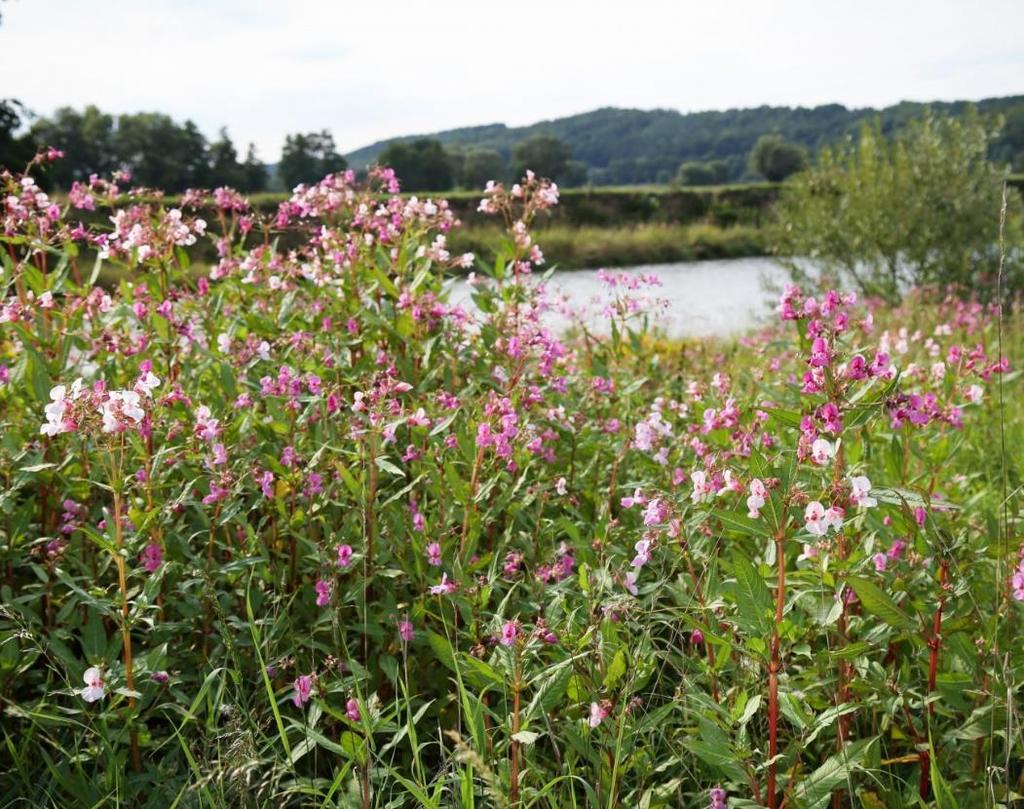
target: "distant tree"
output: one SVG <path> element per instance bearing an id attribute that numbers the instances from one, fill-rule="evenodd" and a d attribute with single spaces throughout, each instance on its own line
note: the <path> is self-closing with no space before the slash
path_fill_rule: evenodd
<path id="1" fill-rule="evenodd" d="M 572 148 L 565 140 L 546 134 L 536 134 L 516 144 L 513 150 L 511 165 L 512 179 L 520 178 L 529 168 L 538 175 L 557 181 L 564 180 L 564 175 L 572 156 Z"/>
<path id="2" fill-rule="evenodd" d="M 506 168 L 505 162 L 500 153 L 495 150 L 475 148 L 463 152 L 459 175 L 459 186 L 470 189 L 482 189 L 488 180 L 500 180 L 504 177 Z"/>
<path id="3" fill-rule="evenodd" d="M 119 116 L 113 140 L 113 152 L 121 165 L 131 170 L 135 184 L 176 193 L 190 187 L 203 187 L 209 184 L 210 175 L 206 140 L 192 121 L 188 120 L 179 125 L 166 115 L 158 113 L 138 113 Z"/>
<path id="4" fill-rule="evenodd" d="M 557 181 L 563 186 L 569 188 L 583 186 L 588 182 L 589 168 L 583 161 L 575 160 L 568 160 L 565 167 Z"/>
<path id="5" fill-rule="evenodd" d="M 780 134 L 765 134 L 758 139 L 750 154 L 750 167 L 771 182 L 779 182 L 807 167 L 807 154 L 803 147 L 789 142 Z"/>
<path id="6" fill-rule="evenodd" d="M 379 155 L 379 163 L 394 168 L 404 191 L 443 191 L 452 188 L 454 184 L 454 175 L 452 162 L 440 141 L 429 139 L 421 139 L 411 142 L 392 142 Z"/>
<path id="7" fill-rule="evenodd" d="M 908 124 L 896 137 L 886 138 L 880 122 L 864 126 L 858 141 L 822 151 L 816 165 L 787 183 L 775 211 L 778 220 L 773 247 L 798 280 L 809 281 L 806 271 L 807 258 L 816 266 L 820 283 L 853 285 L 862 292 L 895 301 L 912 285 L 943 289 L 952 284 L 979 294 L 994 291 L 1003 174 L 986 158 L 990 132 L 977 114 L 969 113 L 960 118 L 928 116 Z M 1007 289 L 1020 288 L 1022 257 L 1020 251 L 1007 251 Z M 1012 193 L 1007 243 L 1018 243 L 1017 193 Z"/>
<path id="8" fill-rule="evenodd" d="M 208 151 L 210 168 L 209 183 L 211 187 L 227 186 L 244 191 L 245 176 L 242 164 L 238 161 L 238 154 L 226 128 L 222 127 L 219 131 L 219 139 L 210 143 Z"/>
<path id="9" fill-rule="evenodd" d="M 328 174 L 339 172 L 347 168 L 347 162 L 336 150 L 333 137 L 328 130 L 287 136 L 277 171 L 286 187 L 290 189 L 301 183 L 316 183 Z"/>
<path id="10" fill-rule="evenodd" d="M 17 101 L 13 99 L 0 99 L 0 168 L 6 168 L 15 171 L 21 171 L 32 158 L 35 153 L 36 145 L 30 136 L 17 134 L 27 114 L 23 106 Z"/>
<path id="11" fill-rule="evenodd" d="M 258 157 L 254 143 L 249 143 L 245 159 L 242 165 L 243 182 L 239 188 L 247 193 L 254 193 L 264 191 L 268 184 L 269 179 L 267 167 Z"/>
<path id="12" fill-rule="evenodd" d="M 681 164 L 676 176 L 676 183 L 685 186 L 698 186 L 722 184 L 728 180 L 728 164 L 722 160 L 713 160 L 711 161 L 686 161 Z"/>
<path id="13" fill-rule="evenodd" d="M 74 181 L 85 181 L 93 173 L 104 175 L 117 168 L 118 162 L 114 146 L 115 118 L 90 104 L 81 112 L 69 107 L 58 108 L 51 117 L 41 118 L 34 122 L 30 130 L 33 141 L 44 146 L 53 146 L 65 152 L 65 157 L 48 167 L 48 175 L 57 187 L 68 189 Z"/>

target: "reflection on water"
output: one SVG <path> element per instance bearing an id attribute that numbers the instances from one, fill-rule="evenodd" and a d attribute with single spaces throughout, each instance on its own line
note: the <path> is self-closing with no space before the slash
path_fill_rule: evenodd
<path id="1" fill-rule="evenodd" d="M 779 288 L 786 279 L 786 272 L 768 257 L 642 266 L 613 271 L 634 275 L 655 274 L 661 279 L 662 286 L 651 289 L 656 296 L 667 301 L 668 305 L 657 317 L 656 322 L 671 336 L 727 335 L 745 331 L 768 318 L 778 294 L 765 290 L 766 283 Z M 592 313 L 585 318 L 591 326 L 600 330 L 603 319 L 599 314 L 600 306 L 589 305 L 594 300 L 607 300 L 596 270 L 555 272 L 549 283 L 552 292 L 564 295 L 575 308 L 587 306 Z M 469 303 L 469 286 L 463 281 L 456 281 L 452 289 L 451 302 Z M 552 312 L 547 317 L 552 327 L 563 328 L 570 322 L 562 313 Z"/>

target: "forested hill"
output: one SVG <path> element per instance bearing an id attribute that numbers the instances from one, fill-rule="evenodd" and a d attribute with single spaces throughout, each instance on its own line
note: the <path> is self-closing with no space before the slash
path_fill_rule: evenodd
<path id="1" fill-rule="evenodd" d="M 372 144 L 346 155 L 350 165 L 359 169 L 372 162 L 390 142 L 409 142 L 425 137 L 439 140 L 446 146 L 497 150 L 507 161 L 515 144 L 536 134 L 556 136 L 571 145 L 573 159 L 586 164 L 589 182 L 600 185 L 670 182 L 683 161 L 724 161 L 727 180 L 743 180 L 748 172 L 748 155 L 760 135 L 775 132 L 812 150 L 856 131 L 861 123 L 879 116 L 886 131 L 898 129 L 905 121 L 918 116 L 928 107 L 937 112 L 960 114 L 972 103 L 982 114 L 1001 114 L 1007 123 L 999 142 L 993 145 L 993 159 L 1005 162 L 1024 161 L 1024 95 L 969 101 L 923 103 L 905 102 L 882 109 L 849 109 L 837 103 L 815 107 L 769 107 L 686 113 L 663 109 L 649 110 L 606 108 L 517 128 L 494 124 L 449 130 L 431 134 L 400 137 Z"/>

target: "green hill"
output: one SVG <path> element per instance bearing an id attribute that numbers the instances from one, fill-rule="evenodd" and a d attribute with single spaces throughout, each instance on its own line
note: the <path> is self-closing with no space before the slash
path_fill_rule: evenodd
<path id="1" fill-rule="evenodd" d="M 663 109 L 648 110 L 608 108 L 513 128 L 500 123 L 394 138 L 369 145 L 346 155 L 350 165 L 360 169 L 373 162 L 388 143 L 410 141 L 424 137 L 437 139 L 448 147 L 456 146 L 495 149 L 507 159 L 516 143 L 535 134 L 555 135 L 572 145 L 574 159 L 587 164 L 589 181 L 596 185 L 621 185 L 670 182 L 682 162 L 720 160 L 727 164 L 729 181 L 751 179 L 746 160 L 759 135 L 774 132 L 814 150 L 855 132 L 861 123 L 879 116 L 886 131 L 893 131 L 929 107 L 936 112 L 961 113 L 972 103 L 981 113 L 1002 115 L 1007 123 L 1000 138 L 993 145 L 993 158 L 1024 170 L 1024 95 L 969 102 L 905 102 L 882 109 L 867 108 L 851 109 L 835 104 L 812 107 L 763 107 L 689 113 Z"/>

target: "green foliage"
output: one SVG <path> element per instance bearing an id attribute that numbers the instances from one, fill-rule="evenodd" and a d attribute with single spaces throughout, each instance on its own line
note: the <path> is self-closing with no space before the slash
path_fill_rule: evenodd
<path id="1" fill-rule="evenodd" d="M 452 162 L 439 140 L 421 139 L 409 143 L 395 143 L 388 146 L 379 156 L 379 164 L 391 167 L 401 179 L 403 189 L 410 192 L 433 191 L 446 191 L 454 185 L 455 175 Z"/>
<path id="2" fill-rule="evenodd" d="M 34 156 L 35 150 L 34 142 L 27 136 L 19 133 L 26 112 L 22 104 L 14 99 L 0 98 L 0 169 L 7 167 L 14 171 L 22 170 Z"/>
<path id="3" fill-rule="evenodd" d="M 302 183 L 309 184 L 317 182 L 326 175 L 341 171 L 347 168 L 347 160 L 337 153 L 332 134 L 325 129 L 320 132 L 302 133 L 286 136 L 285 142 L 280 160 L 277 166 L 277 175 L 289 190 Z"/>
<path id="4" fill-rule="evenodd" d="M 776 208 L 775 248 L 797 276 L 805 276 L 802 259 L 810 259 L 820 267 L 826 282 L 840 280 L 854 285 L 862 291 L 895 300 L 911 286 L 959 286 L 990 294 L 995 290 L 994 275 L 999 260 L 998 243 L 1004 173 L 986 159 L 992 131 L 977 115 L 968 112 L 962 119 L 929 115 L 908 125 L 895 139 L 884 136 L 879 122 L 864 126 L 858 139 L 823 151 L 814 167 L 790 180 Z M 1006 267 L 1012 288 L 1021 266 L 1020 252 L 1012 249 L 1006 255 Z M 1015 215 L 1019 196 L 1010 190 L 1009 244 L 1016 243 Z"/>
<path id="5" fill-rule="evenodd" d="M 74 182 L 87 183 L 91 175 L 105 175 L 118 170 L 130 170 L 134 185 L 179 192 L 187 188 L 228 186 L 247 192 L 264 190 L 267 180 L 266 169 L 258 159 L 251 143 L 244 163 L 239 161 L 237 151 L 226 130 L 222 128 L 216 141 L 208 142 L 191 121 L 179 124 L 166 115 L 153 113 L 113 116 L 90 104 L 80 112 L 70 107 L 59 108 L 53 115 L 35 120 L 24 138 L 27 148 L 51 146 L 64 152 L 65 156 L 43 168 L 42 179 L 50 185 L 67 191 Z M 1 157 L 0 165 L 12 165 Z"/>
<path id="6" fill-rule="evenodd" d="M 548 178 L 557 182 L 562 182 L 573 154 L 571 146 L 560 138 L 545 134 L 535 134 L 516 144 L 513 150 L 511 166 L 511 174 L 516 177 L 521 176 L 528 170 L 534 171 L 538 176 Z"/>
<path id="7" fill-rule="evenodd" d="M 456 167 L 457 183 L 461 188 L 478 191 L 483 188 L 488 181 L 503 179 L 506 174 L 506 162 L 498 151 L 491 149 L 471 148 L 464 150 L 456 147 L 448 151 L 450 158 Z"/>
<path id="8" fill-rule="evenodd" d="M 726 182 L 728 175 L 728 164 L 722 160 L 712 161 L 687 161 L 681 164 L 676 176 L 676 182 L 681 185 L 689 186 L 717 185 Z"/>
<path id="9" fill-rule="evenodd" d="M 926 104 L 904 102 L 884 109 L 849 109 L 836 103 L 814 107 L 768 107 L 687 113 L 673 111 L 606 108 L 517 128 L 496 124 L 443 131 L 430 135 L 449 147 L 493 149 L 508 158 L 517 144 L 539 133 L 559 138 L 571 147 L 573 157 L 587 166 L 588 182 L 597 186 L 669 183 L 676 177 L 680 164 L 689 161 L 723 161 L 727 167 L 726 182 L 754 179 L 749 170 L 749 154 L 760 136 L 773 132 L 813 153 L 857 133 L 862 124 L 879 118 L 885 134 L 896 133 L 925 112 Z M 989 118 L 1006 117 L 1007 128 L 992 145 L 992 159 L 1003 165 L 1013 163 L 1024 171 L 1024 95 L 981 100 L 975 104 L 980 114 Z M 407 137 L 372 144 L 349 154 L 350 163 L 358 169 L 373 163 L 388 142 L 413 140 Z M 930 105 L 935 114 L 965 115 L 971 104 L 962 101 Z"/>
<path id="10" fill-rule="evenodd" d="M 805 168 L 807 164 L 807 154 L 805 149 L 787 141 L 780 135 L 773 133 L 760 136 L 750 154 L 750 168 L 771 182 L 780 182 Z"/>

